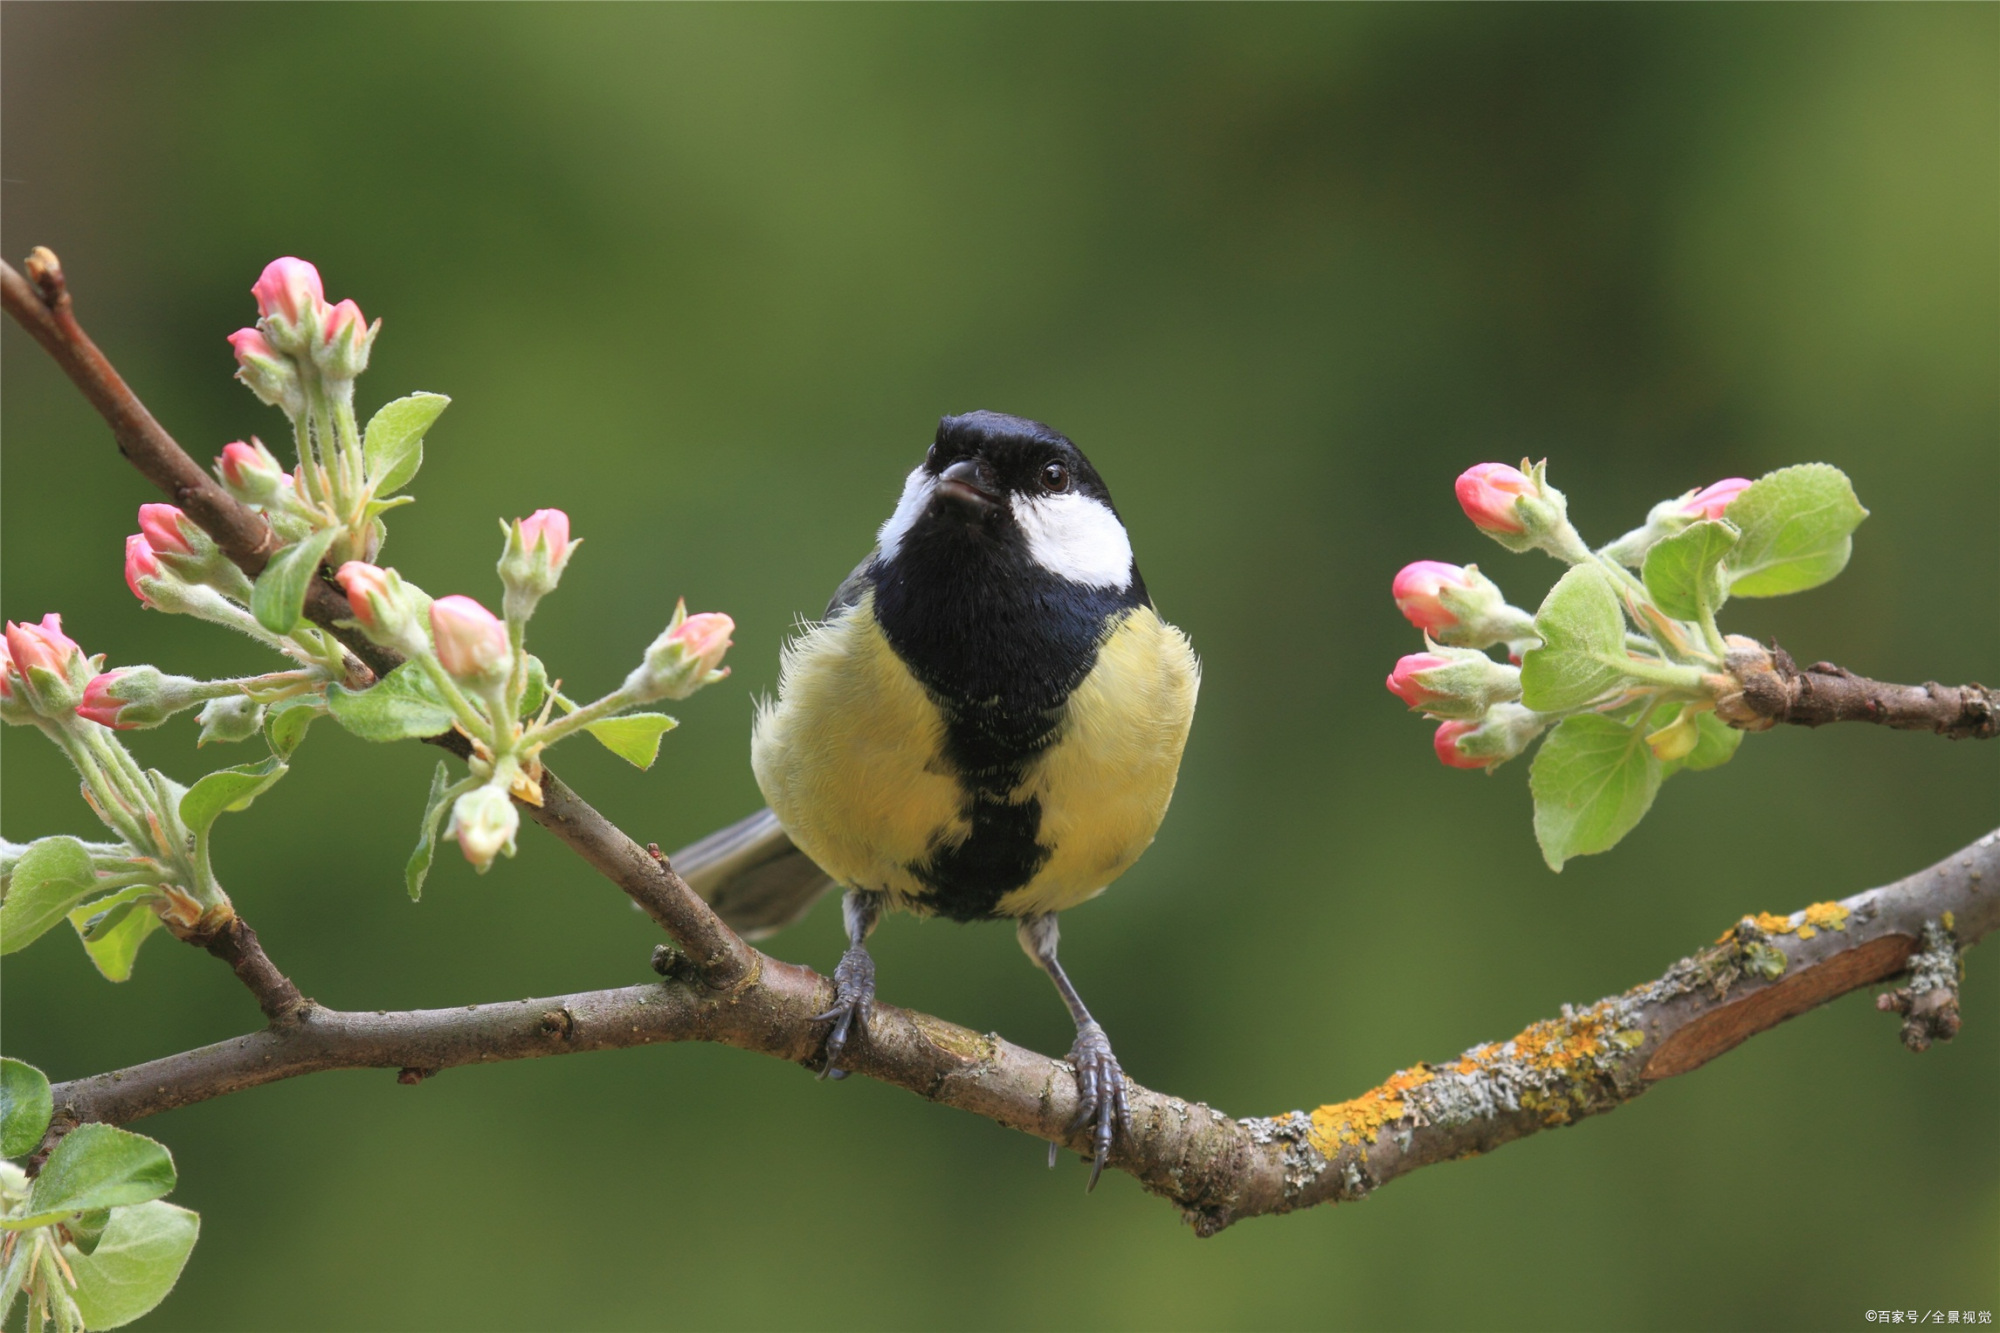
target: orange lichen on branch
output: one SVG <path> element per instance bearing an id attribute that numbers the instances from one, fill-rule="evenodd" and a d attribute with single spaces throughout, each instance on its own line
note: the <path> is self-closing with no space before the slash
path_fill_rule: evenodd
<path id="1" fill-rule="evenodd" d="M 1321 1106 L 1311 1113 L 1311 1127 L 1307 1139 L 1324 1155 L 1330 1157 L 1343 1145 L 1370 1143 L 1383 1127 L 1402 1118 L 1406 1111 L 1405 1093 L 1432 1080 L 1434 1076 L 1426 1066 L 1420 1065 L 1414 1069 L 1398 1071 L 1383 1084 L 1348 1101 Z"/>
<path id="2" fill-rule="evenodd" d="M 1814 938 L 1821 930 L 1845 931 L 1850 915 L 1849 910 L 1836 902 L 1819 902 L 1810 905 L 1800 912 L 1787 915 L 1762 912 L 1744 918 L 1718 937 L 1717 943 L 1728 943 L 1737 937 L 1745 920 L 1757 931 L 1767 935 L 1796 934 L 1802 940 Z"/>

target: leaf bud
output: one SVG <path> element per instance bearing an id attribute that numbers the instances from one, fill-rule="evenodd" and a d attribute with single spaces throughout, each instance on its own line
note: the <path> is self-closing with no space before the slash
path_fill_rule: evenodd
<path id="1" fill-rule="evenodd" d="M 504 676 L 511 663 L 511 649 L 505 624 L 470 596 L 454 595 L 434 600 L 429 609 L 429 620 L 438 660 L 450 676 L 469 685 L 490 683 Z"/>
<path id="2" fill-rule="evenodd" d="M 556 589 L 561 575 L 579 542 L 569 540 L 570 522 L 564 510 L 540 509 L 524 519 L 502 524 L 507 540 L 497 570 L 505 588 L 503 609 L 508 619 L 519 623 L 531 617 L 539 599 Z"/>
<path id="3" fill-rule="evenodd" d="M 1471 719 L 1483 716 L 1493 704 L 1520 698 L 1520 668 L 1496 662 L 1482 650 L 1444 648 L 1402 657 L 1387 679 L 1387 688 L 1414 709 L 1420 708 L 1433 717 Z"/>
<path id="4" fill-rule="evenodd" d="M 1466 648 L 1486 648 L 1498 643 L 1538 642 L 1531 613 L 1508 604 L 1500 588 L 1473 565 L 1460 566 L 1425 559 L 1405 566 L 1392 581 L 1392 594 L 1405 617 L 1439 643 Z"/>
<path id="5" fill-rule="evenodd" d="M 349 561 L 340 566 L 335 576 L 348 597 L 356 621 L 371 641 L 411 657 L 421 655 L 429 645 L 425 627 L 431 604 L 425 593 L 403 581 L 395 569 L 385 569 L 360 561 Z"/>
<path id="6" fill-rule="evenodd" d="M 246 740 L 258 734 L 264 723 L 266 707 L 241 694 L 210 700 L 197 715 L 201 728 L 197 742 L 198 748 L 213 741 L 229 743 Z"/>
<path id="7" fill-rule="evenodd" d="M 507 790 L 507 782 L 496 772 L 495 781 L 460 796 L 454 803 L 445 838 L 457 841 L 467 860 L 483 874 L 499 855 L 515 856 L 515 838 L 519 823 L 519 815 Z"/>
<path id="8" fill-rule="evenodd" d="M 1574 563 L 1590 556 L 1567 519 L 1564 495 L 1546 483 L 1546 463 L 1531 465 L 1524 459 L 1522 470 L 1499 463 L 1481 463 L 1469 469 L 1456 480 L 1455 488 L 1460 504 L 1474 525 L 1513 552 L 1541 549 Z"/>
<path id="9" fill-rule="evenodd" d="M 688 617 L 684 601 L 678 603 L 669 627 L 649 647 L 642 664 L 629 675 L 624 688 L 643 701 L 662 698 L 683 699 L 703 687 L 727 677 L 728 669 L 720 664 L 731 642 L 735 621 L 725 613 L 701 613 Z"/>
<path id="10" fill-rule="evenodd" d="M 1440 761 L 1451 767 L 1467 769 L 1491 769 L 1521 754 L 1554 719 L 1515 703 L 1503 702 L 1494 704 L 1479 720 L 1461 719 L 1442 722 L 1434 737 L 1434 747 Z"/>

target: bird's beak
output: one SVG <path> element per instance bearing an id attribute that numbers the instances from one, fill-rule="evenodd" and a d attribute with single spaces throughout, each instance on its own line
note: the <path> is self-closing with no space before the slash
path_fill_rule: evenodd
<path id="1" fill-rule="evenodd" d="M 980 514 L 998 505 L 1000 497 L 990 469 L 982 460 L 970 458 L 960 460 L 947 467 L 939 477 L 936 492 Z"/>

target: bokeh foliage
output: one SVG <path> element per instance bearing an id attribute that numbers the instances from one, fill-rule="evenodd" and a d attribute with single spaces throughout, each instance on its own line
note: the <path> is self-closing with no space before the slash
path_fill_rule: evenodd
<path id="1" fill-rule="evenodd" d="M 89 325 L 167 426 L 198 456 L 282 421 L 233 383 L 225 334 L 253 317 L 247 286 L 272 255 L 302 254 L 385 325 L 360 406 L 424 388 L 455 398 L 383 557 L 434 590 L 494 598 L 495 517 L 561 505 L 587 542 L 536 625 L 550 669 L 586 692 L 613 685 L 681 595 L 739 619 L 734 681 L 692 700 L 653 772 L 566 751 L 560 771 L 634 834 L 672 847 L 754 807 L 747 722 L 793 616 L 813 612 L 863 550 L 940 413 L 986 406 L 1044 418 L 1077 438 L 1111 480 L 1162 611 L 1193 634 L 1207 677 L 1178 800 L 1156 847 L 1109 895 L 1066 920 L 1065 957 L 1136 1078 L 1246 1115 L 1314 1105 L 1649 976 L 1744 913 L 1842 895 L 1924 865 L 1994 823 L 2000 751 L 1854 727 L 1770 737 L 1703 781 L 1674 786 L 1624 845 L 1550 876 L 1534 847 L 1524 775 L 1444 772 L 1380 678 L 1412 641 L 1387 588 L 1408 559 L 1480 560 L 1530 607 L 1559 566 L 1500 557 L 1457 513 L 1449 482 L 1469 462 L 1546 455 L 1585 535 L 1602 542 L 1688 486 L 1820 458 L 1844 468 L 1873 513 L 1838 584 L 1736 611 L 1735 627 L 1890 680 L 1993 678 L 2000 406 L 2000 9 L 1967 7 L 847 8 L 7 6 L 4 16 L 5 253 L 57 249 Z M 1249 1224 L 1201 1244 L 1122 1176 L 1086 1200 L 1079 1168 L 1043 1172 L 1039 1144 L 859 1080 L 838 1087 L 728 1049 L 652 1049 L 454 1072 L 411 1089 L 384 1073 L 317 1076 L 163 1116 L 138 1127 L 172 1145 L 204 1238 L 156 1329 L 661 1327 L 1826 1328 L 1879 1308 L 1994 1308 L 2000 1225 L 2000 985 L 1974 953 L 1961 1040 L 1914 1060 L 1861 997 L 1803 1019 L 1603 1120 L 1402 1181 L 1365 1205 Z M 443 1005 L 643 980 L 653 928 L 541 833 L 485 880 L 451 857 L 415 906 L 399 881 L 434 755 L 319 729 L 291 779 L 233 824 L 217 855 L 230 892 L 308 994 L 347 1008 Z M 87 650 L 216 675 L 255 667 L 256 649 L 137 607 L 118 579 L 120 540 L 149 491 L 37 348 L 6 332 L 4 613 L 59 611 Z M 6 1048 L 62 1079 L 236 1034 L 257 1014 L 225 968 L 165 941 L 117 988 L 58 935 L 7 961 Z M 884 996 L 1060 1051 L 1067 1022 L 1005 930 L 896 920 L 877 935 Z M 59 755 L 7 736 L 7 835 L 91 831 Z M 839 932 L 829 903 L 775 948 L 829 967 Z M 193 725 L 137 736 L 142 761 L 192 774 Z"/>

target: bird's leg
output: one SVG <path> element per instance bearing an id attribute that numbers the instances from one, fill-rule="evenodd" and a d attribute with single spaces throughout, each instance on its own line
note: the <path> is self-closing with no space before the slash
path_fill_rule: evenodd
<path id="1" fill-rule="evenodd" d="M 1020 943 L 1032 961 L 1049 975 L 1064 1000 L 1078 1032 L 1068 1058 L 1075 1071 L 1079 1106 L 1069 1129 L 1070 1135 L 1094 1124 L 1092 1170 L 1087 1189 L 1094 1189 L 1106 1163 L 1116 1132 L 1129 1132 L 1127 1093 L 1122 1069 L 1102 1028 L 1092 1017 L 1056 957 L 1059 935 L 1056 915 L 1048 914 L 1023 918 L 1016 929 Z M 1050 1167 L 1055 1165 L 1060 1144 L 1050 1144 Z"/>
<path id="2" fill-rule="evenodd" d="M 859 890 L 848 890 L 843 899 L 843 916 L 850 942 L 834 974 L 836 997 L 834 1005 L 813 1020 L 834 1022 L 826 1040 L 826 1063 L 819 1077 L 839 1080 L 847 1074 L 837 1063 L 851 1035 L 865 1036 L 875 997 L 875 966 L 864 942 L 875 927 L 882 913 L 883 894 Z"/>

